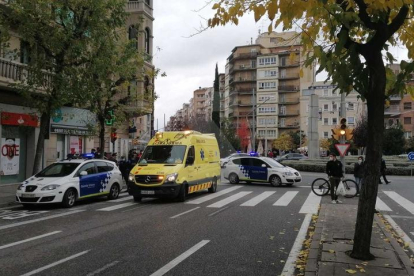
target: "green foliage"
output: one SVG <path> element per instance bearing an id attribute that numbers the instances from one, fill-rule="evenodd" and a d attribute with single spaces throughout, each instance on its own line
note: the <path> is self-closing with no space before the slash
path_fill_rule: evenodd
<path id="1" fill-rule="evenodd" d="M 404 136 L 404 132 L 402 128 L 403 127 L 399 125 L 398 127 L 386 129 L 384 134 L 384 138 L 383 153 L 386 155 L 398 155 L 404 152 L 405 140 Z"/>
<path id="2" fill-rule="evenodd" d="M 306 140 L 306 135 L 304 131 L 299 131 L 299 130 L 295 132 L 293 131 L 288 132 L 291 137 L 292 137 L 294 146 L 293 144 L 294 149 L 300 148 L 301 147 L 305 144 Z M 301 135 L 302 137 L 299 136 Z"/>
<path id="3" fill-rule="evenodd" d="M 216 63 L 215 73 L 214 88 L 213 103 L 212 116 L 212 120 L 216 125 L 219 131 L 220 127 L 220 98 L 219 83 L 219 79 L 218 66 Z"/>
<path id="4" fill-rule="evenodd" d="M 405 148 L 406 152 L 413 152 L 414 150 L 414 138 L 413 136 L 409 138 L 406 142 L 406 146 Z"/>
<path id="5" fill-rule="evenodd" d="M 354 130 L 353 131 L 353 140 L 354 144 L 358 147 L 364 148 L 367 146 L 368 136 L 368 122 L 366 117 L 362 117 L 361 120 L 358 121 L 356 126 Z"/>
<path id="6" fill-rule="evenodd" d="M 239 138 L 236 134 L 236 128 L 234 128 L 233 124 L 227 119 L 225 119 L 222 123 L 222 124 L 219 141 L 220 153 L 222 157 L 224 157 L 239 150 L 241 150 L 241 143 Z"/>

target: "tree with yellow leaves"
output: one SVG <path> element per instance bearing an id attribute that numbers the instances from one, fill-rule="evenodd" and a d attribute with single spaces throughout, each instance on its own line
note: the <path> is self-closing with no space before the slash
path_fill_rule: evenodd
<path id="1" fill-rule="evenodd" d="M 291 135 L 287 133 L 282 133 L 279 138 L 278 138 L 273 141 L 273 148 L 286 151 L 288 150 L 292 150 L 294 147 L 294 143 L 293 139 Z"/>
<path id="2" fill-rule="evenodd" d="M 320 142 L 320 148 L 321 148 L 326 151 L 328 151 L 330 146 L 330 143 L 328 139 L 321 139 Z"/>
<path id="3" fill-rule="evenodd" d="M 412 0 L 290 0 L 216 0 L 212 7 L 215 11 L 214 16 L 207 22 L 211 28 L 232 23 L 238 25 L 238 19 L 247 13 L 253 12 L 256 22 L 265 16 L 271 21 L 268 31 L 272 31 L 277 26 L 282 25 L 284 30 L 296 29 L 301 31 L 301 38 L 306 56 L 305 66 L 310 66 L 316 61 L 320 66 L 317 72 L 325 70 L 341 93 L 349 93 L 353 90 L 357 91 L 362 99 L 367 101 L 368 111 L 368 138 L 366 154 L 366 167 L 365 184 L 359 199 L 358 211 L 353 250 L 350 257 L 367 260 L 375 258 L 370 252 L 370 245 L 373 220 L 378 188 L 379 171 L 383 148 L 384 132 L 384 105 L 389 95 L 409 93 L 414 95 L 413 88 L 405 84 L 409 76 L 414 70 L 414 63 L 402 61 L 400 74 L 394 76 L 392 71 L 384 66 L 384 62 L 392 63 L 395 59 L 389 51 L 389 47 L 398 45 L 408 48 L 408 58 L 414 58 L 414 4 Z"/>

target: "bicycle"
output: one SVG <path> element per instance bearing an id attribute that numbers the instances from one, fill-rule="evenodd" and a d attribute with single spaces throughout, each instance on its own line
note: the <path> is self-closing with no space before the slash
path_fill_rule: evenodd
<path id="1" fill-rule="evenodd" d="M 330 185 L 329 181 L 325 178 L 318 178 L 313 181 L 311 186 L 313 193 L 314 193 L 319 196 L 323 196 L 329 193 L 330 191 Z M 357 183 L 354 180 L 350 179 L 343 179 L 342 181 L 345 188 L 345 193 L 346 193 L 344 197 L 349 198 L 355 197 L 359 192 L 359 187 Z"/>

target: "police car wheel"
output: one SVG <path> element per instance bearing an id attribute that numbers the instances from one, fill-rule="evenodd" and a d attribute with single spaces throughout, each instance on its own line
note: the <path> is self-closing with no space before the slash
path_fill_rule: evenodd
<path id="1" fill-rule="evenodd" d="M 229 180 L 231 184 L 237 184 L 239 183 L 239 179 L 237 175 L 238 174 L 233 173 L 229 175 Z"/>
<path id="2" fill-rule="evenodd" d="M 177 200 L 180 202 L 185 202 L 188 188 L 187 184 L 182 184 L 182 188 L 181 186 L 179 193 L 177 197 Z"/>
<path id="3" fill-rule="evenodd" d="M 109 200 L 117 199 L 119 195 L 120 191 L 119 185 L 116 183 L 115 183 L 111 186 L 110 191 L 108 197 Z"/>
<path id="4" fill-rule="evenodd" d="M 217 190 L 217 180 L 215 177 L 211 186 L 208 190 L 209 193 L 215 193 Z"/>
<path id="5" fill-rule="evenodd" d="M 141 202 L 142 200 L 142 198 L 143 197 L 139 196 L 134 195 L 133 197 L 135 202 Z"/>
<path id="6" fill-rule="evenodd" d="M 279 176 L 275 175 L 273 176 L 271 176 L 270 180 L 270 184 L 275 187 L 279 186 L 283 183 L 282 182 Z"/>
<path id="7" fill-rule="evenodd" d="M 76 201 L 77 195 L 76 190 L 72 188 L 66 191 L 63 197 L 62 204 L 64 207 L 68 208 L 73 207 Z"/>

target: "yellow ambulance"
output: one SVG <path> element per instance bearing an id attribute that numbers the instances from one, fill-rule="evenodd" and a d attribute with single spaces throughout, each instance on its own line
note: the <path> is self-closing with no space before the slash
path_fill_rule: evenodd
<path id="1" fill-rule="evenodd" d="M 158 132 L 149 142 L 136 166 L 130 172 L 128 180 L 128 184 L 130 191 L 133 196 L 135 201 L 140 201 L 144 197 L 153 197 L 160 198 L 164 197 L 177 198 L 179 201 L 184 202 L 188 194 L 207 189 L 211 193 L 216 192 L 218 183 L 220 182 L 220 154 L 218 144 L 214 134 L 204 134 L 194 131 L 180 131 L 178 132 Z"/>

